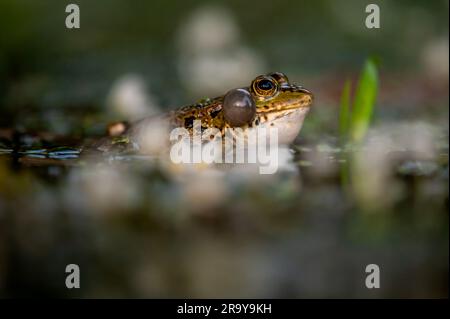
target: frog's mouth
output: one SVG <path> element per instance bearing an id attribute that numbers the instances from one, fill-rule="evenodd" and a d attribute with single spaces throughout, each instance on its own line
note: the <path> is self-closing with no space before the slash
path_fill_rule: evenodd
<path id="1" fill-rule="evenodd" d="M 278 128 L 279 143 L 284 144 L 288 144 L 292 142 L 299 133 L 306 115 L 309 111 L 313 101 L 313 96 L 311 92 L 304 88 L 296 85 L 287 85 L 282 87 L 279 94 L 272 103 L 268 103 L 262 106 L 257 113 L 257 114 L 261 121 L 261 124 L 271 128 Z"/>

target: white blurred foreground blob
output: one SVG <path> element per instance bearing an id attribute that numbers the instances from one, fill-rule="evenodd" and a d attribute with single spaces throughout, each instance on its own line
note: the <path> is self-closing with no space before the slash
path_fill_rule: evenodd
<path id="1" fill-rule="evenodd" d="M 229 89 L 248 85 L 257 74 L 265 73 L 265 64 L 261 57 L 254 51 L 241 43 L 238 27 L 231 13 L 223 7 L 217 6 L 204 6 L 193 12 L 184 23 L 180 26 L 177 37 L 177 44 L 179 52 L 179 70 L 181 81 L 188 91 L 195 96 L 216 95 L 224 94 Z"/>
<path id="2" fill-rule="evenodd" d="M 179 186 L 181 197 L 185 207 L 189 207 L 194 212 L 202 214 L 214 214 L 216 208 L 226 203 L 235 190 L 240 186 L 245 185 L 245 189 L 249 187 L 263 191 L 267 189 L 269 185 L 279 183 L 283 181 L 289 180 L 297 192 L 300 188 L 299 170 L 293 161 L 293 153 L 288 147 L 280 146 L 276 152 L 272 152 L 272 156 L 276 156 L 278 160 L 272 161 L 272 164 L 277 165 L 272 174 L 261 174 L 260 170 L 261 166 L 267 167 L 267 163 L 224 163 L 208 164 L 204 163 L 192 164 L 182 164 L 166 163 L 164 169 Z"/>
<path id="3" fill-rule="evenodd" d="M 441 39 L 435 39 L 425 46 L 422 52 L 422 58 L 425 70 L 428 75 L 432 78 L 436 78 L 440 80 L 446 80 L 448 83 L 449 71 L 449 42 L 448 38 L 443 38 Z"/>
<path id="4" fill-rule="evenodd" d="M 170 130 L 169 123 L 162 114 L 162 117 L 157 116 L 149 118 L 145 118 L 138 122 L 135 126 L 130 129 L 130 134 L 136 137 L 136 142 L 139 147 L 139 153 L 146 155 L 150 154 L 153 155 L 158 155 L 167 160 L 169 160 L 169 152 L 170 140 L 169 142 Z"/>
<path id="5" fill-rule="evenodd" d="M 404 191 L 403 186 L 395 176 L 398 164 L 405 160 L 414 161 L 418 161 L 423 163 L 432 162 L 436 155 L 436 142 L 438 138 L 438 130 L 430 124 L 421 122 L 411 123 L 397 123 L 391 124 L 385 124 L 370 131 L 364 145 L 361 150 L 355 152 L 352 167 L 352 180 L 357 201 L 370 212 L 381 213 L 386 211 L 397 199 L 401 198 Z"/>
<path id="6" fill-rule="evenodd" d="M 143 78 L 135 74 L 126 74 L 117 79 L 113 85 L 107 98 L 107 105 L 112 112 L 122 117 L 122 119 L 131 121 L 148 116 L 154 115 L 160 113 L 160 110 L 153 96 L 148 93 L 145 88 L 145 82 Z"/>
<path id="7" fill-rule="evenodd" d="M 135 179 L 127 170 L 122 168 L 117 165 L 98 165 L 92 164 L 78 170 L 74 170 L 69 177 L 65 195 L 67 205 L 75 212 L 84 212 L 89 211 L 101 213 L 119 212 L 129 210 L 139 203 L 140 185 L 139 180 Z"/>

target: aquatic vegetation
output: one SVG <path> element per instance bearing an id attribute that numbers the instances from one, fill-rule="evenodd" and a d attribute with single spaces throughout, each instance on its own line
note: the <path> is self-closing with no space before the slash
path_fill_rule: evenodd
<path id="1" fill-rule="evenodd" d="M 352 84 L 350 80 L 346 81 L 342 91 L 340 103 L 339 125 L 340 141 L 342 146 L 347 147 L 360 143 L 366 135 L 372 120 L 378 88 L 378 71 L 374 60 L 369 57 L 366 61 L 361 72 L 353 100 L 351 95 L 352 91 Z M 341 178 L 344 186 L 348 188 L 350 181 L 350 168 L 353 152 L 347 153 L 344 162 L 341 166 Z"/>
<path id="2" fill-rule="evenodd" d="M 378 91 L 378 71 L 374 60 L 370 58 L 365 63 L 359 79 L 352 103 L 351 98 L 351 92 L 352 86 L 349 80 L 346 81 L 342 92 L 340 111 L 340 118 L 339 122 L 341 139 L 344 143 L 349 140 L 354 143 L 360 142 L 364 138 L 371 123 L 377 95 Z"/>

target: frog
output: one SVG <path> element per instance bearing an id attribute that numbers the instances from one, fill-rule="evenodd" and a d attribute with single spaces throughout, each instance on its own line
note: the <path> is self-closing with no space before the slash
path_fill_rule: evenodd
<path id="1" fill-rule="evenodd" d="M 112 145 L 130 145 L 137 150 L 142 150 L 146 139 L 152 138 L 154 132 L 160 127 L 163 129 L 184 128 L 192 135 L 195 121 L 200 121 L 202 132 L 209 129 L 217 129 L 224 138 L 227 129 L 239 128 L 244 132 L 252 129 L 265 127 L 278 129 L 278 144 L 288 144 L 292 143 L 301 130 L 305 117 L 312 105 L 314 96 L 308 89 L 289 81 L 288 77 L 283 72 L 272 72 L 258 76 L 252 80 L 249 86 L 232 89 L 221 96 L 203 99 L 193 104 L 184 106 L 178 109 L 170 111 L 161 115 L 147 117 L 130 124 L 123 123 L 114 125 L 113 136 L 97 145 L 97 150 L 109 150 Z M 149 136 L 149 128 L 156 128 L 152 130 Z M 123 128 L 117 132 L 118 127 Z"/>

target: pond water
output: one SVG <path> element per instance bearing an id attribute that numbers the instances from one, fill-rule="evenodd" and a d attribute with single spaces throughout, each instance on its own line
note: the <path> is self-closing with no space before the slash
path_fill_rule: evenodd
<path id="1" fill-rule="evenodd" d="M 62 286 L 65 264 L 77 263 L 83 272 L 83 286 L 77 296 L 128 297 L 343 297 L 426 297 L 441 296 L 446 293 L 448 249 L 448 147 L 445 136 L 437 140 L 433 155 L 389 144 L 369 143 L 360 148 L 340 147 L 331 141 L 309 144 L 301 139 L 289 148 L 287 158 L 275 175 L 258 175 L 241 163 L 225 170 L 210 166 L 197 168 L 167 163 L 152 157 L 135 154 L 85 154 L 77 144 L 58 146 L 39 137 L 16 133 L 15 140 L 3 139 L 0 154 L 2 242 L 0 251 L 2 288 L 7 295 L 23 295 L 74 296 Z M 365 267 L 373 262 L 381 267 L 383 285 L 376 291 L 365 287 Z"/>

